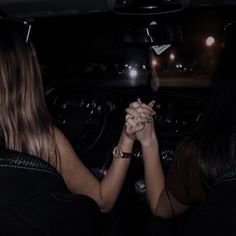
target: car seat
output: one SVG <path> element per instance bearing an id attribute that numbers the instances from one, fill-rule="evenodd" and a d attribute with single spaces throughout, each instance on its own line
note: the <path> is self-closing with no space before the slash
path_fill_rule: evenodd
<path id="1" fill-rule="evenodd" d="M 12 235 L 35 235 L 48 235 L 52 236 L 57 235 L 70 235 L 74 234 L 83 236 L 100 235 L 99 223 L 100 211 L 94 200 L 84 195 L 76 195 L 69 192 L 60 174 L 50 165 L 42 159 L 23 153 L 4 149 L 0 151 L 0 234 L 5 236 Z"/>

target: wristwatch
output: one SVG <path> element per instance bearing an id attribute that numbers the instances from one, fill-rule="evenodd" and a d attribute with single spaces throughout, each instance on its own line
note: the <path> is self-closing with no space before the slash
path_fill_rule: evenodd
<path id="1" fill-rule="evenodd" d="M 119 146 L 115 146 L 112 153 L 113 153 L 113 156 L 118 159 L 121 158 L 126 158 L 130 159 L 131 158 L 133 154 L 131 153 L 129 153 L 123 152 Z"/>

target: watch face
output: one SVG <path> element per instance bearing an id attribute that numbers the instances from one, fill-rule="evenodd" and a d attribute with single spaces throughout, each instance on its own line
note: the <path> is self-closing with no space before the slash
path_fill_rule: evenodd
<path id="1" fill-rule="evenodd" d="M 119 158 L 121 158 L 123 153 L 122 152 L 120 148 L 121 147 L 116 146 L 113 150 L 113 153 L 114 157 Z"/>

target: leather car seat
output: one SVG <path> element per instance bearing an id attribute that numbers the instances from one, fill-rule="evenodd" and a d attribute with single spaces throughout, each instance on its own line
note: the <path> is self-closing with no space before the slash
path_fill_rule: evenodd
<path id="1" fill-rule="evenodd" d="M 39 158 L 27 154 L 3 149 L 5 150 L 0 150 L 0 235 L 19 235 L 30 236 L 45 235 L 51 236 L 58 235 L 70 235 L 74 234 L 83 236 L 100 235 L 99 222 L 101 214 L 99 209 L 95 201 L 88 197 L 83 195 L 78 195 L 72 194 L 68 191 L 62 178 L 54 168 L 46 162 Z"/>

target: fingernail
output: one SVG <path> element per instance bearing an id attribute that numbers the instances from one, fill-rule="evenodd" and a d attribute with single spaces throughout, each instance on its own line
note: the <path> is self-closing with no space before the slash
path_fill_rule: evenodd
<path id="1" fill-rule="evenodd" d="M 142 103 L 140 98 L 137 99 L 138 103 L 142 104 L 140 103 Z"/>

